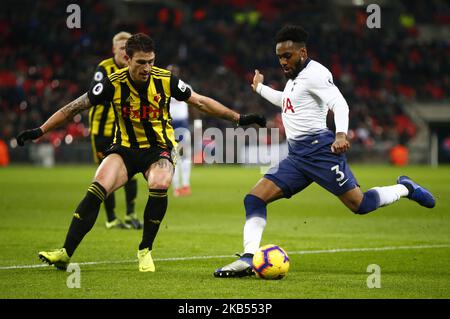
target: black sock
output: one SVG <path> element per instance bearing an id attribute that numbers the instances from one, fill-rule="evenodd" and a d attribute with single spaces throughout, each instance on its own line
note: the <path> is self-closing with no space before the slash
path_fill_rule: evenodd
<path id="1" fill-rule="evenodd" d="M 134 213 L 135 207 L 135 201 L 137 194 L 137 180 L 135 179 L 130 179 L 125 185 L 126 207 L 127 205 L 127 215 Z"/>
<path id="2" fill-rule="evenodd" d="M 157 189 L 149 189 L 149 197 L 145 209 L 144 213 L 143 230 L 143 236 L 142 241 L 139 246 L 139 250 L 146 248 L 152 249 L 153 243 L 165 214 L 167 209 L 168 201 L 167 194 L 167 190 Z"/>
<path id="3" fill-rule="evenodd" d="M 115 218 L 116 220 L 115 209 L 115 198 L 114 193 L 112 193 L 105 199 L 104 204 L 105 208 L 108 222 L 112 222 Z"/>
<path id="4" fill-rule="evenodd" d="M 101 203 L 104 201 L 107 193 L 105 189 L 97 182 L 93 182 L 88 189 L 87 193 L 83 200 L 80 203 L 76 210 L 67 234 L 65 242 L 63 246 L 66 250 L 68 255 L 72 256 L 74 252 L 84 237 L 92 228 L 97 218 L 100 208 Z"/>

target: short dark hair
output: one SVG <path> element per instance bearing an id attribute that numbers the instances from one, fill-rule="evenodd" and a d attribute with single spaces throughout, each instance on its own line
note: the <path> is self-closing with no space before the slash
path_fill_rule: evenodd
<path id="1" fill-rule="evenodd" d="M 278 31 L 275 37 L 275 43 L 285 42 L 290 40 L 296 43 L 302 44 L 302 45 L 306 44 L 308 38 L 308 34 L 301 26 L 295 25 L 287 25 L 282 28 L 282 29 Z"/>
<path id="2" fill-rule="evenodd" d="M 125 48 L 126 54 L 131 58 L 133 57 L 134 53 L 139 51 L 148 52 L 153 52 L 155 51 L 155 47 L 153 39 L 145 34 L 141 33 L 138 33 L 133 35 L 126 41 Z"/>

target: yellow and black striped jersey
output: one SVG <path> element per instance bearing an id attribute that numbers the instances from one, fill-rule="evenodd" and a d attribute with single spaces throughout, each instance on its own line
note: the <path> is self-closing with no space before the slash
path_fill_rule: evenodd
<path id="1" fill-rule="evenodd" d="M 115 127 L 115 116 L 113 108 L 112 109 L 111 104 L 104 101 L 101 101 L 99 104 L 95 105 L 90 109 L 89 116 L 89 126 L 91 135 L 102 136 L 110 137 L 114 135 Z M 106 77 L 119 70 L 120 68 L 115 62 L 114 58 L 110 58 L 104 60 L 98 64 L 93 79 L 91 83 L 91 87 L 102 81 Z"/>
<path id="2" fill-rule="evenodd" d="M 191 95 L 191 91 L 184 82 L 175 77 L 170 71 L 153 66 L 149 78 L 144 86 L 139 87 L 131 78 L 127 67 L 112 74 L 93 86 L 88 92 L 89 99 L 92 105 L 96 105 L 101 101 L 111 101 L 115 113 L 116 123 L 116 129 L 113 143 L 132 148 L 147 148 L 155 146 L 172 149 L 176 144 L 170 114 L 170 98 L 173 97 L 181 101 L 186 101 Z"/>

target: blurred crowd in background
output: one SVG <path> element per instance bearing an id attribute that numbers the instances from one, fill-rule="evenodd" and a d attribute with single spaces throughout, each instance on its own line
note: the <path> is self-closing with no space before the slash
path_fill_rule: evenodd
<path id="1" fill-rule="evenodd" d="M 177 64 L 182 68 L 181 78 L 201 94 L 210 96 L 240 112 L 259 112 L 267 115 L 271 126 L 280 127 L 283 139 L 283 132 L 279 110 L 252 92 L 250 85 L 255 69 L 259 69 L 265 76 L 265 83 L 281 91 L 285 81 L 274 52 L 274 34 L 284 25 L 289 23 L 300 24 L 311 34 L 307 46 L 310 57 L 328 67 L 334 75 L 334 80 L 350 106 L 350 138 L 353 143 L 368 148 L 385 141 L 406 144 L 415 136 L 417 128 L 403 110 L 413 101 L 442 101 L 449 98 L 450 88 L 449 41 L 438 38 L 423 38 L 417 25 L 429 25 L 433 28 L 450 24 L 450 5 L 448 1 L 391 1 L 389 7 L 382 7 L 381 29 L 369 29 L 366 24 L 366 6 L 339 6 L 333 1 L 255 1 L 228 0 L 151 2 L 115 1 L 78 1 L 81 11 L 81 29 L 68 29 L 66 23 L 68 2 L 53 0 L 36 1 L 5 1 L 0 12 L 0 139 L 11 145 L 12 138 L 21 130 L 38 126 L 60 107 L 87 91 L 96 66 L 102 60 L 111 56 L 112 36 L 119 31 L 143 32 L 153 37 L 156 42 L 157 56 L 156 65 L 163 68 L 170 64 Z M 56 146 L 67 141 L 74 142 L 88 138 L 87 113 L 83 113 L 66 126 L 46 137 Z M 193 113 L 192 118 L 203 118 L 204 126 L 231 127 L 231 123 Z"/>

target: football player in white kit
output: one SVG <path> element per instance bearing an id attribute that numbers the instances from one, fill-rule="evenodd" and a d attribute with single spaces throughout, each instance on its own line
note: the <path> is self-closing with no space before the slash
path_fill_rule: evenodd
<path id="1" fill-rule="evenodd" d="M 249 276 L 253 274 L 252 267 L 252 257 L 260 246 L 262 235 L 266 224 L 267 204 L 282 198 L 289 198 L 315 182 L 338 197 L 355 214 L 366 214 L 382 206 L 389 205 L 402 197 L 406 197 L 428 208 L 435 207 L 435 200 L 432 194 L 406 176 L 398 176 L 397 183 L 391 186 L 375 187 L 363 192 L 360 188 L 348 165 L 344 154 L 350 147 L 347 137 L 349 106 L 339 90 L 334 84 L 332 75 L 326 67 L 308 57 L 306 48 L 307 34 L 302 27 L 290 25 L 283 28 L 276 34 L 276 53 L 283 71 L 288 80 L 283 91 L 277 91 L 263 84 L 264 76 L 256 70 L 252 85 L 253 90 L 264 98 L 280 108 L 288 142 L 289 155 L 276 166 L 271 168 L 244 198 L 246 217 L 243 233 L 244 252 L 238 260 L 215 270 L 214 275 L 221 278 Z M 326 125 L 327 110 L 333 110 L 336 133 L 330 131 Z"/>
<path id="2" fill-rule="evenodd" d="M 171 98 L 170 105 L 170 111 L 172 122 L 171 122 L 175 132 L 175 137 L 179 143 L 179 148 L 177 153 L 176 164 L 174 174 L 172 181 L 173 193 L 175 197 L 188 196 L 191 194 L 190 182 L 191 168 L 192 163 L 191 154 L 191 134 L 189 128 L 189 119 L 188 104 L 183 101 L 179 101 L 175 99 Z M 179 67 L 175 65 L 170 65 L 166 68 L 176 76 L 179 76 Z M 192 89 L 188 84 L 187 86 Z"/>

